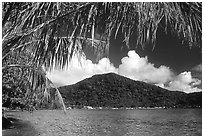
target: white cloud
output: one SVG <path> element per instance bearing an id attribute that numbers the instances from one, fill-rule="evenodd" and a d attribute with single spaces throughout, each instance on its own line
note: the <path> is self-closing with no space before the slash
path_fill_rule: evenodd
<path id="1" fill-rule="evenodd" d="M 201 84 L 201 80 L 197 79 L 192 77 L 191 72 L 184 72 L 182 73 L 181 73 L 177 76 L 170 82 L 168 87 L 165 87 L 170 90 L 174 90 L 183 91 L 187 93 L 193 92 L 197 92 L 202 90 L 197 87 L 196 86 Z"/>
<path id="2" fill-rule="evenodd" d="M 121 63 L 122 62 L 119 66 L 119 68 L 115 68 L 108 58 L 104 58 L 100 60 L 97 64 L 95 64 L 90 60 L 86 59 L 85 55 L 80 56 L 80 55 L 75 53 L 73 58 L 69 65 L 68 69 L 64 70 L 55 70 L 49 73 L 48 72 L 48 77 L 58 86 L 68 85 L 76 83 L 84 79 L 92 76 L 96 74 L 102 74 L 106 73 L 113 72 L 132 79 L 134 80 L 143 81 L 149 83 L 153 83 L 160 87 L 165 88 L 170 90 L 174 90 L 183 91 L 188 93 L 190 92 L 201 91 L 201 89 L 195 87 L 201 83 L 200 79 L 196 79 L 192 77 L 191 72 L 184 72 L 178 75 L 176 75 L 172 72 L 170 68 L 165 66 L 155 67 L 154 64 L 150 63 L 147 58 L 148 57 L 141 57 L 134 51 L 129 51 L 127 56 L 121 59 Z"/>
<path id="3" fill-rule="evenodd" d="M 63 70 L 55 70 L 51 72 L 50 72 L 46 75 L 58 86 L 68 85 L 76 83 L 84 79 L 92 76 L 96 74 L 102 74 L 106 73 L 113 72 L 117 73 L 118 72 L 116 68 L 113 65 L 108 58 L 104 58 L 100 60 L 98 64 L 95 64 L 91 62 L 93 61 L 86 59 L 86 57 L 84 55 L 80 56 L 80 55 L 75 53 L 67 69 Z"/>
<path id="4" fill-rule="evenodd" d="M 173 73 L 169 68 L 165 66 L 161 66 L 158 68 L 154 67 L 154 64 L 149 63 L 147 57 L 144 58 L 139 56 L 135 51 L 129 51 L 128 53 L 128 57 L 124 57 L 121 61 L 122 63 L 123 64 L 119 65 L 119 74 L 130 78 L 134 80 L 144 81 L 150 83 L 165 83 L 172 79 Z"/>
<path id="5" fill-rule="evenodd" d="M 148 83 L 153 83 L 160 87 L 175 91 L 183 91 L 188 93 L 201 91 L 202 90 L 197 87 L 196 86 L 201 84 L 201 80 L 192 77 L 191 72 L 183 72 L 176 76 L 169 68 L 170 67 L 162 66 L 156 68 L 153 63 L 149 63 L 147 57 L 144 58 L 139 56 L 135 51 L 129 51 L 128 53 L 128 57 L 125 57 L 121 60 L 122 64 L 120 65 L 118 70 L 120 75 L 122 75 L 130 78 L 134 80 L 144 81 Z M 195 69 L 199 72 L 202 68 L 202 65 L 198 65 Z"/>

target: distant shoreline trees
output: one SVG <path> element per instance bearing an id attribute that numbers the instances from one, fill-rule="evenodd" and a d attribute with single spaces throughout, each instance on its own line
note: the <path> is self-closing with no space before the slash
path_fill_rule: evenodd
<path id="1" fill-rule="evenodd" d="M 61 69 L 67 66 L 73 55 L 76 51 L 83 53 L 83 49 L 88 46 L 92 47 L 99 58 L 104 54 L 109 52 L 109 44 L 111 36 L 117 37 L 119 32 L 123 34 L 124 36 L 127 47 L 129 46 L 129 40 L 132 34 L 136 33 L 136 46 L 140 46 L 144 47 L 146 43 L 151 43 L 155 46 L 157 35 L 157 31 L 162 24 L 164 29 L 167 34 L 168 28 L 191 47 L 200 46 L 201 42 L 202 22 L 202 2 L 2 2 L 2 61 L 4 62 L 6 58 L 13 53 L 14 59 L 18 59 L 19 55 L 26 51 L 30 56 L 29 61 L 30 65 L 23 65 L 20 63 L 15 67 L 10 64 L 3 64 L 3 72 L 12 68 L 26 68 L 28 80 L 23 81 L 28 82 L 32 89 L 26 85 L 26 89 L 32 90 L 31 95 L 38 94 L 33 90 L 39 87 L 44 87 L 40 94 L 50 93 L 45 89 L 53 83 L 46 77 L 45 72 L 55 68 Z M 64 108 L 65 109 L 62 98 L 57 88 L 56 93 Z"/>

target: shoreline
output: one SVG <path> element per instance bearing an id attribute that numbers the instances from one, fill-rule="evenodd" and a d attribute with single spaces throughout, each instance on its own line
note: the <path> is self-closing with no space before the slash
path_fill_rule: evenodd
<path id="1" fill-rule="evenodd" d="M 12 121 L 12 125 L 10 126 L 8 127 L 10 128 L 5 128 L 3 129 L 2 127 L 2 136 L 35 136 L 39 135 L 38 133 L 30 121 L 26 121 L 21 119 L 18 119 L 18 117 L 11 115 L 13 116 L 8 115 L 6 118 L 10 121 Z"/>
<path id="2" fill-rule="evenodd" d="M 163 109 L 202 109 L 202 107 L 188 107 L 184 108 L 174 107 L 165 107 L 167 106 L 159 107 L 118 107 L 120 108 L 114 107 L 99 107 L 85 106 L 80 107 L 72 106 L 67 106 L 66 110 L 67 108 L 67 110 L 74 109 L 101 109 L 99 110 L 106 109 L 115 110 L 120 109 L 125 110 L 123 109 L 128 110 L 143 110 L 141 109 L 147 110 L 152 109 L 150 110 Z"/>

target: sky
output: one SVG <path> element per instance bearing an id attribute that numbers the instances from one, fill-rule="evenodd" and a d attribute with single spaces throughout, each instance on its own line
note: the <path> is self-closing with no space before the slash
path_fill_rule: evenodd
<path id="1" fill-rule="evenodd" d="M 154 84 L 163 88 L 174 91 L 183 91 L 187 93 L 201 91 L 202 69 L 202 52 L 201 48 L 197 47 L 190 48 L 186 43 L 182 44 L 180 39 L 170 34 L 166 34 L 161 31 L 158 34 L 156 44 L 154 50 L 151 44 L 147 45 L 143 49 L 139 46 L 136 47 L 134 40 L 135 40 L 134 36 L 130 41 L 130 45 L 129 49 L 125 46 L 122 35 L 120 35 L 115 39 L 111 39 L 110 44 L 109 55 L 103 58 L 97 62 L 96 57 L 90 49 L 86 49 L 84 55 L 80 57 L 78 53 L 75 53 L 73 59 L 69 65 L 68 69 L 64 70 L 55 70 L 50 73 L 48 73 L 48 77 L 54 82 L 56 86 L 61 86 L 74 84 L 84 79 L 92 76 L 96 74 L 102 74 L 112 72 L 129 78 L 134 80 L 148 82 L 146 83 Z"/>

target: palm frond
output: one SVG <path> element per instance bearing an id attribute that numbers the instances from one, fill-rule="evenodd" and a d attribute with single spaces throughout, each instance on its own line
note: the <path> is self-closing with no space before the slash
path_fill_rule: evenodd
<path id="1" fill-rule="evenodd" d="M 58 100 L 62 106 L 63 108 L 64 113 L 66 113 L 66 107 L 64 103 L 63 99 L 59 90 L 53 83 L 49 78 L 45 79 L 49 82 L 47 83 L 52 86 L 53 88 L 54 86 L 54 90 L 55 89 Z"/>
<path id="2" fill-rule="evenodd" d="M 43 100 L 41 99 L 47 98 L 48 100 L 50 93 L 50 88 L 54 88 L 56 90 L 56 94 L 61 105 L 63 108 L 65 114 L 66 112 L 66 108 L 64 102 L 60 93 L 57 87 L 55 87 L 51 80 L 47 77 L 45 71 L 41 68 L 43 67 L 37 67 L 28 65 L 10 64 L 12 65 L 7 65 L 3 67 L 2 66 L 2 71 L 3 71 L 9 68 L 25 68 L 27 69 L 29 73 L 28 74 L 27 79 L 22 80 L 21 86 L 22 85 L 24 85 L 24 88 L 26 88 L 26 91 L 24 99 L 30 99 L 38 98 L 38 100 Z M 38 95 L 38 97 L 35 96 Z"/>
<path id="3" fill-rule="evenodd" d="M 170 30 L 191 47 L 196 46 L 200 46 L 201 42 L 202 22 L 202 2 L 122 2 L 89 2 L 85 3 L 81 2 L 72 3 L 42 2 L 44 3 L 37 2 L 35 3 L 3 3 L 3 28 L 8 23 L 12 24 L 10 28 L 6 32 L 3 38 L 3 57 L 7 55 L 7 53 L 25 44 L 24 48 L 27 47 L 34 53 L 33 61 L 39 64 L 45 64 L 50 68 L 54 63 L 62 67 L 66 66 L 68 62 L 72 57 L 75 50 L 83 50 L 87 46 L 93 46 L 97 54 L 107 53 L 110 45 L 109 41 L 112 35 L 117 36 L 120 30 L 124 36 L 126 44 L 128 47 L 130 38 L 136 34 L 136 46 L 140 46 L 144 47 L 147 43 L 151 43 L 155 45 L 158 30 L 160 26 L 164 26 L 166 33 Z M 95 45 L 96 39 L 105 41 L 107 43 L 102 43 L 99 45 Z M 91 45 L 86 45 L 88 40 L 90 40 Z M 79 38 L 84 38 L 83 41 L 79 41 Z M 61 38 L 66 36 L 67 40 Z M 80 42 L 80 46 L 75 46 Z M 32 43 L 28 47 L 27 43 Z M 16 17 L 14 21 L 12 17 Z"/>

